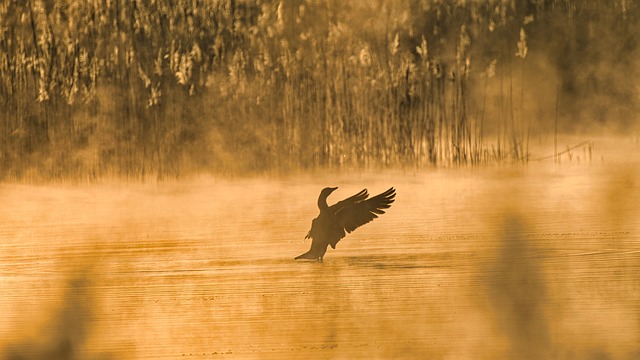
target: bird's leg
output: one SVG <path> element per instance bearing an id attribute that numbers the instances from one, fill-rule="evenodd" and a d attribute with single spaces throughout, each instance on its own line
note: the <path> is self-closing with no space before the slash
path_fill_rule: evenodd
<path id="1" fill-rule="evenodd" d="M 323 261 L 323 257 L 320 257 L 316 260 L 320 263 L 324 262 Z"/>

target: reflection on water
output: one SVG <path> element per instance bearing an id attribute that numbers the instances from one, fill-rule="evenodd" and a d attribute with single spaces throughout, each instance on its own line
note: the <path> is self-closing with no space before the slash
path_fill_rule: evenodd
<path id="1" fill-rule="evenodd" d="M 413 174 L 400 173 L 333 177 L 329 181 L 304 177 L 275 180 L 207 180 L 155 185 L 29 186 L 1 185 L 0 236 L 0 313 L 6 316 L 0 324 L 0 355 L 7 359 L 74 358 L 174 359 L 179 358 L 524 358 L 633 358 L 640 355 L 640 249 L 638 170 L 624 169 L 622 179 L 603 166 L 549 169 L 529 167 L 525 169 L 443 170 Z M 310 246 L 303 238 L 313 217 L 317 215 L 316 198 L 321 187 L 337 184 L 336 198 L 344 198 L 366 186 L 373 194 L 395 185 L 399 195 L 389 213 L 346 237 L 326 254 L 324 263 L 297 263 L 292 258 Z"/>

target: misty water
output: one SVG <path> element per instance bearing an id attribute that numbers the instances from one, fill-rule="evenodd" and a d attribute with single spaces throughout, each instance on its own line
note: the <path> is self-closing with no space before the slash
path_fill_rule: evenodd
<path id="1" fill-rule="evenodd" d="M 340 173 L 336 175 L 304 174 L 266 178 L 211 179 L 203 178 L 149 184 L 35 185 L 0 184 L 3 205 L 0 211 L 0 357 L 8 359 L 56 359 L 361 358 L 601 358 L 628 359 L 640 357 L 640 181 L 636 146 L 620 161 L 603 156 L 591 162 L 542 163 L 496 167 Z M 326 254 L 324 262 L 295 262 L 292 258 L 308 250 L 310 242 L 303 239 L 317 211 L 316 197 L 324 186 L 340 186 L 329 198 L 330 204 L 366 188 L 374 195 L 393 185 L 398 191 L 396 201 L 386 214 L 349 235 Z"/>

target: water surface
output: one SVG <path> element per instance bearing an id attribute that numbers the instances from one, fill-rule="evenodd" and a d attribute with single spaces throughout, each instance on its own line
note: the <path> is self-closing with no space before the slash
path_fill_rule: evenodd
<path id="1" fill-rule="evenodd" d="M 628 359 L 640 357 L 640 173 L 636 167 L 604 163 L 574 165 L 432 170 L 235 180 L 194 179 L 181 182 L 137 185 L 0 185 L 0 294 L 0 356 L 7 358 L 83 358 L 94 359 L 325 358 L 329 359 L 374 358 L 603 358 Z M 398 196 L 388 213 L 346 237 L 326 254 L 324 263 L 292 261 L 311 245 L 303 239 L 317 210 L 315 201 L 322 186 L 340 186 L 328 201 L 336 201 L 367 187 L 371 195 L 396 186 Z"/>

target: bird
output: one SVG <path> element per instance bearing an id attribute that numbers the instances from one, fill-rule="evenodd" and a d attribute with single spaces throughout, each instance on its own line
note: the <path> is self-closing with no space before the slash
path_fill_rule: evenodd
<path id="1" fill-rule="evenodd" d="M 328 207 L 327 197 L 337 189 L 337 187 L 327 187 L 321 190 L 317 203 L 320 213 L 312 222 L 311 228 L 304 239 L 312 239 L 310 251 L 296 257 L 295 260 L 302 259 L 316 260 L 321 263 L 329 245 L 334 249 L 339 241 L 357 228 L 370 222 L 380 215 L 385 213 L 384 209 L 388 209 L 395 200 L 396 190 L 392 187 L 376 196 L 370 198 L 366 188 L 356 194 Z"/>

